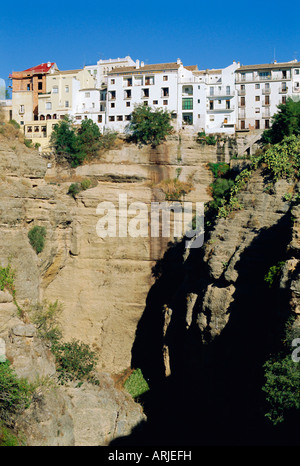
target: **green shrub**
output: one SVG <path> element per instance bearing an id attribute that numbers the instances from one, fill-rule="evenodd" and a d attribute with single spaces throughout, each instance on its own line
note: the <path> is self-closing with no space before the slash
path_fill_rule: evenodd
<path id="1" fill-rule="evenodd" d="M 31 319 L 33 323 L 34 323 L 38 330 L 38 336 L 51 344 L 57 344 L 60 340 L 62 336 L 62 333 L 59 327 L 59 317 L 62 311 L 62 305 L 57 300 L 53 303 L 45 301 L 36 305 L 31 308 L 30 313 Z"/>
<path id="2" fill-rule="evenodd" d="M 9 125 L 10 124 L 16 129 L 20 129 L 20 125 L 16 122 L 17 121 L 13 119 L 9 121 Z"/>
<path id="3" fill-rule="evenodd" d="M 2 424 L 0 424 L 0 447 L 5 446 L 20 446 L 21 444 L 20 440 L 17 437 L 13 432 L 4 425 Z"/>
<path id="4" fill-rule="evenodd" d="M 82 190 L 80 183 L 72 183 L 69 187 L 67 194 L 72 196 L 75 200 L 77 194 Z"/>
<path id="5" fill-rule="evenodd" d="M 26 139 L 25 137 L 24 142 L 25 146 L 29 148 L 32 147 L 32 140 L 30 139 Z"/>
<path id="6" fill-rule="evenodd" d="M 68 381 L 80 380 L 81 381 L 87 380 L 86 381 L 97 384 L 98 382 L 95 376 L 95 370 L 98 357 L 95 352 L 90 349 L 89 345 L 85 344 L 74 339 L 70 342 L 62 343 L 56 343 L 52 349 L 55 356 L 56 357 L 57 367 L 59 381 L 63 384 Z"/>
<path id="7" fill-rule="evenodd" d="M 0 418 L 5 424 L 10 425 L 13 416 L 22 412 L 30 405 L 32 393 L 32 388 L 28 381 L 24 379 L 18 378 L 11 366 L 9 361 L 0 363 Z"/>
<path id="8" fill-rule="evenodd" d="M 139 369 L 134 370 L 132 374 L 128 377 L 124 384 L 124 388 L 130 393 L 133 398 L 137 398 L 146 392 L 149 391 L 149 386 L 147 382 L 144 378 L 141 369 L 137 368 Z"/>
<path id="9" fill-rule="evenodd" d="M 274 283 L 274 282 L 279 276 L 283 266 L 284 266 L 285 262 L 284 261 L 280 261 L 275 265 L 270 267 L 270 268 L 264 278 L 264 280 L 268 285 L 271 288 Z"/>
<path id="10" fill-rule="evenodd" d="M 14 284 L 15 274 L 10 265 L 10 264 L 6 267 L 0 267 L 0 289 L 2 292 L 5 288 L 6 289 L 14 296 L 15 296 L 15 288 Z"/>
<path id="11" fill-rule="evenodd" d="M 85 190 L 91 187 L 91 180 L 87 179 L 83 179 L 85 180 L 81 181 L 80 185 L 82 190 Z"/>
<path id="12" fill-rule="evenodd" d="M 170 113 L 159 108 L 154 110 L 151 107 L 141 104 L 136 106 L 131 116 L 131 120 L 127 130 L 131 136 L 132 139 L 141 146 L 144 145 L 151 145 L 153 148 L 159 145 L 173 129 L 170 123 L 171 119 Z"/>
<path id="13" fill-rule="evenodd" d="M 44 247 L 46 234 L 46 230 L 45 227 L 39 226 L 35 226 L 29 231 L 28 236 L 31 245 L 38 255 L 42 251 Z"/>

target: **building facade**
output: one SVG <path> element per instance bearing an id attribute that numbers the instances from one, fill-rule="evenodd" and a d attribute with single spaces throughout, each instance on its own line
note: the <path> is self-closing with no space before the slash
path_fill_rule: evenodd
<path id="1" fill-rule="evenodd" d="M 256 65 L 242 66 L 236 71 L 236 87 L 238 95 L 238 116 L 237 129 L 242 130 L 261 130 L 268 129 L 271 125 L 271 118 L 278 110 L 278 105 L 286 102 L 287 98 L 290 97 L 294 99 L 300 97 L 300 62 L 294 60 L 289 62 Z"/>

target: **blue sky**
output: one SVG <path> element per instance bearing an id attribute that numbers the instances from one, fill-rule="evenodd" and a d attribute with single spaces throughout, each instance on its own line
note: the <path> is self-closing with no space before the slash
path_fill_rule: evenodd
<path id="1" fill-rule="evenodd" d="M 254 0 L 250 2 L 182 1 L 133 0 L 104 2 L 91 0 L 87 2 L 72 0 L 54 0 L 50 2 L 34 1 L 19 1 L 11 2 L 7 0 L 0 5 L 0 77 L 6 79 L 11 71 L 19 71 L 47 61 L 55 61 L 61 70 L 82 68 L 85 64 L 94 64 L 100 58 L 106 59 L 127 56 L 142 60 L 146 63 L 159 63 L 173 61 L 180 58 L 185 66 L 197 64 L 200 69 L 224 67 L 236 60 L 242 64 L 269 63 L 275 58 L 277 61 L 300 60 L 299 6 L 294 2 L 285 8 L 283 3 L 267 1 L 262 2 Z"/>

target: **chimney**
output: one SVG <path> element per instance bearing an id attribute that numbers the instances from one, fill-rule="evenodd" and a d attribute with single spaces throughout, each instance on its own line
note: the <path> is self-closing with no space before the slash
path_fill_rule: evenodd
<path id="1" fill-rule="evenodd" d="M 138 59 L 136 61 L 136 68 L 139 69 L 140 65 L 140 63 Z"/>
<path id="2" fill-rule="evenodd" d="M 145 62 L 141 61 L 141 67 L 144 67 L 144 63 Z"/>
<path id="3" fill-rule="evenodd" d="M 177 58 L 177 64 L 179 64 L 179 65 L 183 63 L 181 61 L 180 58 Z"/>

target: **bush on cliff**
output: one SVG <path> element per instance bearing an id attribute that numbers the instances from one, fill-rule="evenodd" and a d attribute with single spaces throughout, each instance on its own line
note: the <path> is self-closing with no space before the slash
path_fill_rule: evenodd
<path id="1" fill-rule="evenodd" d="M 288 98 L 285 104 L 278 104 L 278 112 L 273 116 L 272 121 L 272 125 L 270 129 L 264 131 L 262 137 L 263 143 L 268 144 L 275 144 L 280 142 L 287 136 L 296 135 L 300 135 L 300 101 L 295 101 L 290 98 Z"/>
<path id="2" fill-rule="evenodd" d="M 160 144 L 173 129 L 170 123 L 171 119 L 171 114 L 168 112 L 159 108 L 157 109 L 152 109 L 151 107 L 142 105 L 137 105 L 131 115 L 131 121 L 127 129 L 131 140 L 135 141 L 139 146 L 146 145 L 150 145 L 154 148 Z"/>
<path id="3" fill-rule="evenodd" d="M 42 251 L 44 247 L 46 234 L 46 230 L 45 227 L 39 226 L 35 226 L 29 231 L 28 236 L 31 245 L 38 255 Z"/>
<path id="4" fill-rule="evenodd" d="M 109 149 L 113 147 L 117 136 L 117 132 L 107 131 L 102 135 L 97 124 L 90 119 L 83 120 L 80 126 L 74 126 L 72 118 L 66 116 L 55 125 L 50 138 L 50 144 L 59 160 L 63 158 L 73 167 L 76 167 L 82 164 L 85 160 L 97 157 L 101 149 Z"/>

